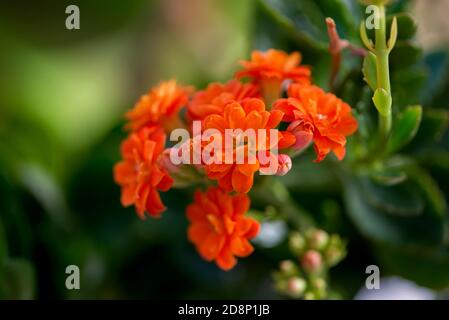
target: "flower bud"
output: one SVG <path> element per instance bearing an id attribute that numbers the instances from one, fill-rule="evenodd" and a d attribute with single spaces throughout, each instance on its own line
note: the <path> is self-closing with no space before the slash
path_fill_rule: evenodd
<path id="1" fill-rule="evenodd" d="M 182 164 L 174 164 L 171 159 L 172 155 L 175 154 L 179 156 L 181 153 L 179 149 L 177 148 L 166 148 L 162 153 L 159 159 L 161 166 L 167 170 L 168 172 L 172 174 L 178 172 L 181 165 Z"/>
<path id="2" fill-rule="evenodd" d="M 294 297 L 300 297 L 304 292 L 306 288 L 306 281 L 303 279 L 298 277 L 294 277 L 288 280 L 287 289 L 289 294 Z"/>
<path id="3" fill-rule="evenodd" d="M 292 167 L 292 161 L 290 157 L 288 155 L 284 154 L 280 154 L 279 156 L 278 154 L 278 166 L 276 174 L 278 176 L 283 176 L 287 173 L 289 172 Z"/>
<path id="4" fill-rule="evenodd" d="M 293 261 L 289 260 L 285 260 L 280 263 L 280 269 L 282 273 L 289 275 L 293 274 L 296 270 L 296 267 Z"/>
<path id="5" fill-rule="evenodd" d="M 342 251 L 335 248 L 331 248 L 324 253 L 324 257 L 326 262 L 329 266 L 333 266 L 335 265 L 343 259 L 344 255 L 344 254 Z"/>
<path id="6" fill-rule="evenodd" d="M 324 230 L 316 229 L 317 230 L 312 230 L 307 236 L 308 243 L 311 249 L 321 250 L 325 248 L 328 243 L 329 238 L 328 234 Z"/>
<path id="7" fill-rule="evenodd" d="M 333 235 L 329 238 L 329 242 L 327 247 L 324 253 L 324 258 L 326 262 L 329 266 L 333 266 L 335 265 L 343 259 L 346 254 L 345 245 L 341 238 L 337 235 Z"/>
<path id="8" fill-rule="evenodd" d="M 313 133 L 312 128 L 310 124 L 305 124 L 303 120 L 297 120 L 293 122 L 288 126 L 287 131 L 289 131 L 295 136 L 296 140 L 295 144 L 292 147 L 292 149 L 297 150 L 295 151 L 300 152 L 307 148 L 311 143 L 313 139 Z"/>
<path id="9" fill-rule="evenodd" d="M 303 267 L 307 272 L 314 273 L 320 271 L 322 267 L 322 257 L 320 253 L 314 250 L 309 250 L 302 256 L 301 261 L 301 263 Z"/>
<path id="10" fill-rule="evenodd" d="M 289 245 L 291 250 L 296 254 L 301 254 L 305 248 L 305 241 L 303 237 L 300 233 L 296 232 L 295 232 L 291 234 L 289 238 Z"/>

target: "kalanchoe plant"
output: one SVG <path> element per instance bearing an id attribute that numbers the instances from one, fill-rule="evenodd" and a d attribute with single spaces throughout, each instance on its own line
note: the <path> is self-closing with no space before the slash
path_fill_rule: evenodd
<path id="1" fill-rule="evenodd" d="M 101 8 L 93 1 L 82 1 L 82 29 L 68 31 L 61 22 L 65 7 L 50 6 L 39 23 L 22 17 L 35 3 L 0 5 L 0 38 L 5 45 L 0 52 L 0 142 L 0 298 L 235 298 L 352 299 L 367 282 L 367 265 L 379 266 L 382 289 L 385 277 L 398 276 L 440 293 L 449 288 L 449 233 L 448 220 L 449 182 L 449 49 L 440 39 L 429 46 L 426 24 L 440 19 L 431 13 L 446 1 L 406 0 L 253 0 L 204 1 L 185 10 L 173 10 L 174 1 L 150 0 L 111 1 Z M 163 74 L 177 78 L 155 83 L 122 118 L 120 107 L 129 105 L 130 88 L 140 88 Z M 79 266 L 81 290 L 66 290 L 67 266 Z M 176 138 L 181 128 L 188 137 L 181 145 Z M 437 36 L 449 34 L 443 24 Z M 246 133 L 255 128 L 255 142 Z M 231 144 L 218 146 L 227 137 Z M 218 148 L 207 149 L 213 140 Z"/>
<path id="2" fill-rule="evenodd" d="M 301 199 L 295 197 L 293 187 L 304 163 L 311 161 L 309 149 L 313 146 L 315 157 L 313 170 L 340 183 L 342 192 L 336 199 L 343 202 L 349 217 L 362 236 L 370 240 L 379 260 L 385 263 L 388 272 L 397 273 L 427 286 L 440 287 L 449 286 L 449 253 L 444 235 L 447 224 L 446 200 L 438 184 L 426 170 L 418 146 L 425 144 L 425 151 L 446 126 L 448 118 L 446 113 L 430 109 L 426 110 L 419 105 L 420 99 L 404 80 L 413 69 L 413 62 L 401 61 L 402 57 L 415 49 L 409 40 L 414 34 L 412 18 L 405 14 L 387 15 L 388 1 L 367 1 L 366 5 L 375 5 L 376 29 L 367 31 L 364 19 L 358 28 L 353 17 L 340 1 L 332 5 L 325 1 L 317 1 L 316 7 L 301 7 L 302 11 L 319 10 L 323 18 L 315 28 L 323 32 L 316 35 L 308 34 L 307 21 L 290 19 L 289 2 L 279 7 L 268 1 L 260 0 L 258 6 L 262 17 L 272 23 L 271 31 L 256 29 L 272 42 L 270 46 L 284 49 L 254 50 L 250 60 L 242 60 L 234 78 L 225 83 L 211 83 L 204 89 L 195 91 L 190 87 L 181 86 L 173 80 L 162 82 L 143 96 L 132 110 L 127 113 L 129 137 L 122 144 L 122 160 L 114 168 L 114 176 L 122 191 L 121 203 L 125 206 L 134 205 L 140 217 L 150 216 L 159 217 L 165 209 L 159 193 L 168 191 L 172 186 L 197 185 L 194 201 L 187 209 L 188 228 L 187 235 L 203 259 L 214 262 L 223 270 L 232 269 L 240 258 L 249 256 L 255 249 L 249 241 L 258 235 L 260 226 L 268 217 L 262 213 L 255 215 L 248 214 L 251 198 L 257 207 L 273 207 L 278 219 L 286 220 L 293 230 L 289 237 L 290 248 L 295 260 L 283 260 L 273 277 L 278 291 L 293 298 L 320 299 L 334 296 L 328 270 L 346 256 L 346 243 L 336 234 L 331 235 L 317 227 L 322 221 L 302 207 Z M 192 161 L 196 152 L 202 154 L 215 142 L 229 138 L 228 130 L 241 130 L 231 136 L 232 144 L 213 149 L 210 161 L 176 164 L 171 160 L 173 154 Z M 191 137 L 179 147 L 169 145 L 166 138 L 175 128 L 187 128 Z M 254 147 L 253 162 L 249 162 L 251 143 L 240 135 L 250 129 L 259 130 L 255 140 L 266 144 Z M 321 67 L 318 58 L 326 62 L 328 79 L 314 77 L 314 70 Z M 268 168 L 264 157 L 275 160 L 277 168 L 272 174 L 283 178 L 266 175 Z M 418 259 L 414 252 L 419 252 L 418 273 L 407 267 Z M 242 162 L 238 162 L 237 152 L 242 149 L 246 152 Z M 207 141 L 201 138 L 208 130 L 215 130 Z M 442 272 L 434 276 L 425 271 L 433 269 Z M 202 124 L 200 131 L 195 133 L 195 122 Z M 227 151 L 231 153 L 231 162 L 225 161 Z M 274 145 L 280 154 L 270 151 Z M 274 138 L 267 133 L 277 130 Z M 327 18 L 325 12 L 337 14 Z M 344 36 L 339 35 L 339 29 L 344 29 Z"/>

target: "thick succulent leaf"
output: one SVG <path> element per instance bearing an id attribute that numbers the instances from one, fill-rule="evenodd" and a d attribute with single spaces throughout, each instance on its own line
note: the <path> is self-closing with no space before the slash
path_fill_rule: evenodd
<path id="1" fill-rule="evenodd" d="M 443 289 L 449 286 L 449 249 L 439 249 L 431 251 L 414 250 L 401 247 L 383 246 L 377 246 L 376 253 L 380 260 L 384 269 L 381 271 L 388 273 L 398 275 L 404 278 L 409 279 L 415 282 L 419 285 L 429 287 L 436 289 Z"/>
<path id="2" fill-rule="evenodd" d="M 411 68 L 406 68 L 398 70 L 394 70 L 391 75 L 391 81 L 393 102 L 395 110 L 402 110 L 406 107 L 410 105 L 415 105 L 419 101 L 421 101 L 422 93 L 425 87 L 428 74 L 427 70 L 421 66 L 415 66 Z"/>
<path id="3" fill-rule="evenodd" d="M 377 185 L 363 177 L 345 179 L 345 200 L 348 214 L 363 235 L 379 242 L 400 246 L 424 247 L 428 248 L 440 245 L 443 241 L 444 221 L 444 208 L 428 204 L 430 197 L 440 198 L 441 194 L 431 195 L 424 193 L 439 193 L 433 189 L 429 191 L 423 190 L 426 186 L 420 181 L 407 182 L 406 188 L 401 186 L 402 190 L 398 189 L 400 184 L 393 187 L 388 187 Z M 405 203 L 418 194 L 427 203 L 424 207 L 415 199 L 417 206 L 421 206 L 421 212 L 417 212 L 414 207 Z M 437 207 L 439 212 L 434 211 Z"/>
<path id="4" fill-rule="evenodd" d="M 368 178 L 361 178 L 360 180 L 361 190 L 367 202 L 372 206 L 388 214 L 402 216 L 416 216 L 421 215 L 424 208 L 424 201 L 420 194 L 408 183 L 404 182 L 390 186 L 378 184 Z"/>
<path id="5" fill-rule="evenodd" d="M 0 221 L 0 264 L 5 260 L 8 254 L 8 249 L 6 236 L 4 228 L 1 219 Z"/>
<path id="6" fill-rule="evenodd" d="M 407 150 L 412 151 L 416 151 L 422 149 L 427 149 L 434 143 L 440 139 L 446 130 L 449 124 L 449 112 L 445 110 L 437 109 L 428 109 L 424 108 L 423 112 L 421 124 L 415 137 L 412 143 L 407 146 Z"/>
<path id="7" fill-rule="evenodd" d="M 284 0 L 280 1 L 270 0 L 258 0 L 261 7 L 275 23 L 282 27 L 282 29 L 304 45 L 314 49 L 326 50 L 327 46 L 327 40 L 325 24 L 325 17 L 315 3 L 310 1 L 306 1 Z M 321 20 L 321 28 L 316 26 Z"/>
<path id="8" fill-rule="evenodd" d="M 369 52 L 368 52 L 363 61 L 363 65 L 362 70 L 364 77 L 365 82 L 369 85 L 372 90 L 375 91 L 377 87 L 377 80 L 376 61 L 376 57 L 373 53 Z"/>
<path id="9" fill-rule="evenodd" d="M 423 52 L 421 48 L 414 45 L 410 42 L 404 41 L 398 41 L 395 46 L 391 52 L 390 57 L 391 69 L 398 69 L 408 67 L 414 64 L 419 62 L 422 58 Z"/>
<path id="10" fill-rule="evenodd" d="M 422 118 L 422 106 L 411 106 L 406 108 L 403 112 L 396 117 L 391 136 L 387 146 L 387 150 L 392 153 L 399 150 L 413 139 L 417 132 Z"/>
<path id="11" fill-rule="evenodd" d="M 396 169 L 385 169 L 380 171 L 378 171 L 371 174 L 370 176 L 373 180 L 375 182 L 382 185 L 388 186 L 392 186 L 402 182 L 406 180 L 407 176 L 404 171 Z"/>
<path id="12" fill-rule="evenodd" d="M 381 115 L 387 115 L 387 111 L 391 109 L 392 101 L 391 95 L 387 93 L 387 91 L 382 88 L 378 88 L 377 90 L 376 88 L 374 95 L 372 99 L 374 103 L 375 106 Z"/>

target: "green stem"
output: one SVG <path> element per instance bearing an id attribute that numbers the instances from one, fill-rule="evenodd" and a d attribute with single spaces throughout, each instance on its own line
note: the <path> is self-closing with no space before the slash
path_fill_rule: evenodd
<path id="1" fill-rule="evenodd" d="M 383 89 L 391 96 L 390 78 L 389 69 L 389 50 L 387 46 L 386 33 L 386 25 L 385 8 L 383 5 L 379 5 L 379 24 L 380 24 L 379 28 L 375 30 L 375 52 L 377 60 L 377 87 Z M 388 139 L 391 131 L 392 123 L 392 119 L 391 106 L 384 115 L 379 113 L 379 145 L 384 146 Z"/>
<path id="2" fill-rule="evenodd" d="M 274 206 L 281 216 L 285 217 L 285 219 L 291 222 L 299 231 L 304 232 L 310 228 L 314 227 L 315 223 L 312 217 L 302 208 L 301 208 L 291 196 L 289 190 L 277 179 L 270 178 L 272 179 L 266 179 L 259 185 L 251 191 L 252 198 L 258 199 L 260 203 L 265 203 Z"/>

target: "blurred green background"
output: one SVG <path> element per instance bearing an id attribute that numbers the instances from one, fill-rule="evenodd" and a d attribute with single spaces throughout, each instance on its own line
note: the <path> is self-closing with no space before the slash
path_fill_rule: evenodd
<path id="1" fill-rule="evenodd" d="M 333 16 L 343 36 L 358 43 L 357 26 L 364 13 L 355 1 L 335 1 L 333 5 L 323 5 L 324 1 L 252 0 L 218 0 L 44 1 L 26 2 L 1 0 L 0 6 L 0 260 L 4 262 L 0 270 L 0 297 L 11 298 L 279 298 L 273 289 L 270 273 L 288 254 L 284 236 L 280 236 L 281 245 L 273 247 L 262 242 L 251 257 L 241 260 L 235 269 L 226 273 L 201 259 L 187 240 L 184 208 L 191 198 L 191 190 L 173 190 L 163 196 L 169 209 L 161 219 L 138 220 L 133 208 L 123 209 L 119 203 L 120 189 L 112 182 L 112 166 L 119 158 L 119 145 L 125 134 L 122 129 L 124 112 L 151 86 L 162 80 L 174 78 L 202 89 L 210 81 L 227 81 L 237 68 L 237 61 L 248 57 L 251 49 L 275 47 L 287 50 L 302 50 L 305 64 L 313 65 L 315 81 L 325 86 L 330 67 L 324 17 Z M 366 265 L 379 262 L 374 248 L 349 221 L 345 213 L 339 185 L 324 168 L 318 170 L 309 158 L 297 167 L 305 174 L 283 182 L 293 189 L 296 201 L 315 215 L 320 226 L 349 238 L 349 257 L 331 273 L 332 285 L 346 298 L 351 298 L 364 282 Z M 422 80 L 420 71 L 397 77 L 410 82 L 422 81 L 427 90 L 412 103 L 426 101 L 431 106 L 447 107 L 448 57 L 445 47 L 449 26 L 436 18 L 429 22 L 430 10 L 423 2 L 396 1 L 392 11 L 414 11 L 420 25 L 417 42 L 426 50 L 407 55 L 415 63 L 426 63 L 426 54 L 432 53 L 434 59 L 424 67 L 433 75 Z M 81 268 L 81 290 L 68 291 L 65 287 L 65 267 L 72 264 Z M 67 30 L 65 7 L 74 3 L 80 7 L 81 30 Z M 360 60 L 351 60 L 344 70 L 360 69 Z M 449 162 L 446 158 L 441 170 L 448 173 Z M 447 7 L 443 0 L 434 2 Z M 436 23 L 443 23 L 440 27 L 432 29 Z"/>

